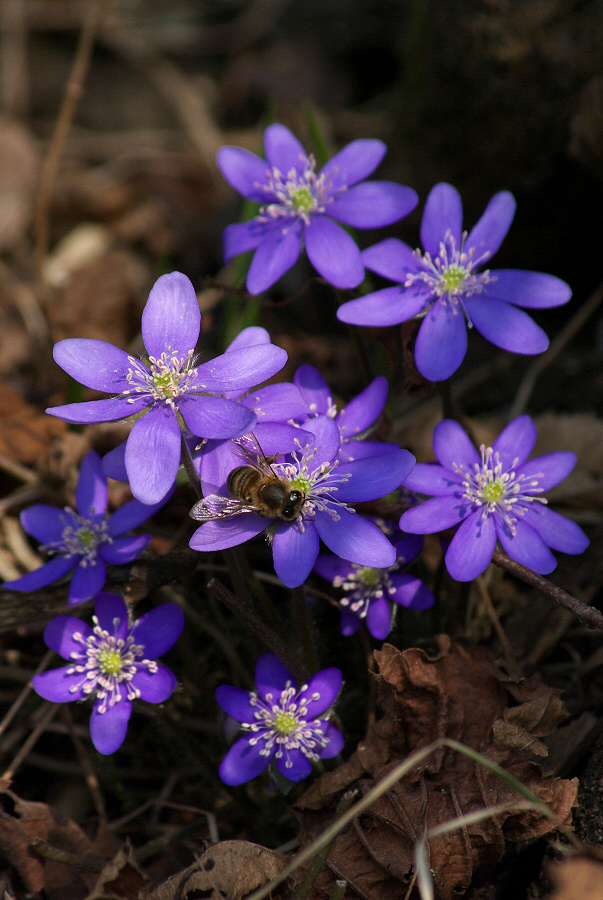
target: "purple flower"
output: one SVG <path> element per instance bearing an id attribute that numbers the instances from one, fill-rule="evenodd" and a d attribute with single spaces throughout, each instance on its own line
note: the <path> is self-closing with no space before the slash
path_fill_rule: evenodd
<path id="1" fill-rule="evenodd" d="M 182 632 L 185 620 L 182 611 L 176 603 L 161 604 L 130 625 L 127 606 L 119 596 L 103 592 L 96 597 L 92 628 L 76 617 L 59 616 L 49 622 L 44 633 L 45 643 L 69 662 L 67 666 L 35 675 L 32 684 L 37 693 L 45 699 L 54 702 L 82 700 L 93 694 L 95 701 L 90 722 L 92 743 L 101 754 L 110 754 L 119 748 L 125 738 L 133 700 L 139 698 L 152 703 L 162 703 L 170 697 L 176 684 L 176 678 L 170 670 L 154 660 L 172 647 Z"/>
<path id="2" fill-rule="evenodd" d="M 90 599 L 103 588 L 106 578 L 106 564 L 120 565 L 131 562 L 138 557 L 151 540 L 151 535 L 147 534 L 122 537 L 125 533 L 137 527 L 149 518 L 166 501 L 150 506 L 133 499 L 110 516 L 107 512 L 108 497 L 107 480 L 101 469 L 101 458 L 92 450 L 82 461 L 76 492 L 76 511 L 68 507 L 62 509 L 44 504 L 33 505 L 22 512 L 20 518 L 23 529 L 37 539 L 53 555 L 49 562 L 18 579 L 4 583 L 3 588 L 19 591 L 32 591 L 46 586 L 75 569 L 69 591 L 68 604 L 75 605 Z"/>
<path id="3" fill-rule="evenodd" d="M 447 550 L 446 565 L 452 577 L 459 581 L 471 581 L 484 571 L 491 560 L 497 539 L 510 557 L 540 574 L 548 574 L 556 567 L 556 561 L 549 548 L 571 554 L 583 553 L 589 542 L 579 525 L 548 508 L 542 493 L 562 481 L 574 467 L 577 457 L 571 452 L 555 452 L 527 461 L 536 441 L 536 428 L 528 415 L 512 420 L 490 447 L 481 446 L 479 454 L 459 424 L 446 419 L 434 428 L 434 452 L 440 464 L 417 464 L 403 485 L 414 491 L 435 496 L 401 515 L 400 526 L 404 531 L 421 534 L 437 532 L 461 523 Z"/>
<path id="4" fill-rule="evenodd" d="M 241 148 L 223 146 L 218 153 L 217 162 L 226 180 L 246 198 L 261 204 L 260 212 L 252 221 L 229 226 L 224 233 L 225 260 L 246 251 L 256 250 L 247 276 L 247 288 L 253 294 L 261 293 L 275 283 L 296 261 L 304 244 L 311 263 L 324 278 L 339 288 L 353 288 L 363 280 L 364 268 L 359 249 L 351 237 L 339 224 L 360 228 L 374 228 L 391 224 L 409 213 L 417 205 L 418 197 L 412 189 L 386 181 L 363 182 L 379 164 L 387 149 L 380 140 L 356 140 L 346 146 L 317 173 L 314 160 L 286 127 L 275 123 L 266 129 L 264 139 L 267 161 Z"/>
<path id="5" fill-rule="evenodd" d="M 338 459 L 349 461 L 367 456 L 372 456 L 390 452 L 397 446 L 386 442 L 362 440 L 362 435 L 371 430 L 384 409 L 388 390 L 387 380 L 383 377 L 378 377 L 366 388 L 339 411 L 333 400 L 330 389 L 320 373 L 312 365 L 303 365 L 295 372 L 294 381 L 307 405 L 306 416 L 326 415 L 334 420 L 340 432 L 341 443 Z"/>
<path id="6" fill-rule="evenodd" d="M 125 466 L 134 497 L 148 504 L 159 502 L 173 486 L 180 461 L 182 422 L 191 433 L 200 437 L 225 439 L 247 432 L 256 423 L 253 412 L 235 401 L 213 394 L 245 390 L 273 375 L 283 366 L 287 358 L 286 351 L 272 345 L 258 345 L 231 352 L 198 366 L 193 355 L 200 330 L 200 312 L 193 285 L 184 274 L 175 272 L 158 279 L 150 294 L 142 316 L 142 334 L 148 357 L 144 362 L 103 341 L 86 339 L 67 339 L 55 344 L 54 359 L 68 374 L 90 388 L 115 394 L 114 398 L 73 404 L 51 408 L 47 412 L 69 422 L 82 424 L 118 420 L 132 416 L 136 418 L 125 448 Z"/>
<path id="7" fill-rule="evenodd" d="M 341 610 L 341 633 L 346 636 L 354 635 L 365 620 L 369 632 L 380 641 L 389 635 L 392 623 L 392 602 L 411 609 L 428 609 L 436 602 L 433 594 L 420 579 L 399 571 L 401 567 L 412 561 L 420 552 L 423 540 L 413 535 L 403 535 L 396 529 L 397 536 L 393 541 L 397 556 L 395 563 L 390 567 L 376 568 L 351 563 L 332 555 L 319 555 L 315 565 L 315 571 L 345 593 L 340 600 Z M 388 529 L 384 522 L 373 519 L 392 540 L 394 528 Z"/>
<path id="8" fill-rule="evenodd" d="M 303 435 L 312 430 L 314 441 L 304 446 L 298 440 L 296 449 L 281 460 L 272 462 L 268 470 L 257 446 L 245 438 L 215 449 L 206 462 L 202 455 L 200 469 L 204 499 L 193 508 L 191 516 L 205 523 L 191 536 L 190 547 L 200 551 L 218 550 L 238 545 L 269 528 L 276 574 L 286 586 L 295 587 L 304 583 L 318 556 L 320 538 L 337 555 L 362 565 L 378 567 L 390 566 L 395 562 L 396 550 L 379 529 L 354 511 L 348 504 L 382 497 L 396 489 L 407 476 L 414 463 L 414 458 L 408 451 L 397 448 L 380 456 L 339 463 L 340 434 L 336 424 L 328 416 L 318 416 L 305 423 Z M 228 474 L 243 462 L 283 481 L 297 505 L 287 520 L 284 509 L 282 515 L 260 514 L 256 505 L 231 497 L 226 486 Z"/>
<path id="9" fill-rule="evenodd" d="M 246 734 L 237 740 L 226 755 L 219 769 L 220 778 L 228 785 L 240 785 L 259 775 L 274 758 L 279 774 L 294 782 L 299 782 L 311 774 L 311 762 L 336 757 L 344 745 L 342 734 L 325 718 L 317 718 L 333 704 L 341 688 L 342 676 L 340 669 L 331 668 L 320 671 L 298 690 L 290 673 L 274 654 L 268 653 L 258 659 L 256 670 L 257 692 L 248 692 L 238 688 L 223 685 L 216 689 L 216 699 L 227 714 L 241 723 Z"/>
<path id="10" fill-rule="evenodd" d="M 508 351 L 524 354 L 538 354 L 548 347 L 548 337 L 526 313 L 515 307 L 544 308 L 557 306 L 569 301 L 572 292 L 567 284 L 554 276 L 536 272 L 513 270 L 480 270 L 498 250 L 512 222 L 516 204 L 510 192 L 500 192 L 492 198 L 481 218 L 469 234 L 462 232 L 462 205 L 459 193 L 450 184 L 440 183 L 433 188 L 426 202 L 421 229 L 421 237 L 425 252 L 413 249 L 397 239 L 387 239 L 362 252 L 363 260 L 367 268 L 399 284 L 342 304 L 337 313 L 339 319 L 352 324 L 378 327 L 393 325 L 418 316 L 424 317 L 416 339 L 415 352 L 417 368 L 425 378 L 435 381 L 448 379 L 462 363 L 467 347 L 467 325 L 474 326 L 487 340 Z"/>

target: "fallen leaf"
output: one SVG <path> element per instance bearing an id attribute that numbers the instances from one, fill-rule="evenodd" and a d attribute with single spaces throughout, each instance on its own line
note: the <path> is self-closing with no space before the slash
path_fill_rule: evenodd
<path id="1" fill-rule="evenodd" d="M 378 700 L 385 714 L 346 765 L 322 776 L 294 806 L 302 822 L 300 841 L 305 847 L 332 822 L 341 789 L 355 788 L 362 797 L 412 752 L 442 737 L 452 738 L 478 751 L 511 773 L 547 804 L 562 822 L 569 823 L 577 792 L 577 782 L 544 776 L 534 757 L 547 751 L 539 739 L 549 733 L 566 713 L 557 692 L 533 678 L 514 681 L 497 668 L 487 649 L 440 635 L 434 655 L 414 647 L 401 653 L 388 643 L 374 653 L 379 665 Z M 361 897 L 382 900 L 403 896 L 412 878 L 414 845 L 425 831 L 470 812 L 518 800 L 517 796 L 504 782 L 471 759 L 446 747 L 435 751 L 379 799 L 335 841 L 312 896 L 313 900 L 329 896 L 335 878 L 346 879 Z M 512 810 L 433 838 L 429 847 L 429 862 L 439 900 L 451 900 L 464 894 L 476 873 L 481 877 L 501 863 L 507 843 L 532 840 L 554 830 L 550 821 L 537 810 Z"/>
<path id="2" fill-rule="evenodd" d="M 285 861 L 279 854 L 265 847 L 244 841 L 231 840 L 217 843 L 210 847 L 193 866 L 173 876 L 149 894 L 146 900 L 186 900 L 194 892 L 208 892 L 203 894 L 209 900 L 240 900 L 244 896 L 275 878 L 284 869 Z"/>
<path id="3" fill-rule="evenodd" d="M 12 248 L 22 240 L 30 224 L 35 194 L 39 176 L 40 158 L 38 148 L 31 134 L 23 125 L 5 117 L 0 117 L 0 251 Z"/>
<path id="4" fill-rule="evenodd" d="M 0 433 L 0 452 L 11 459 L 27 465 L 34 463 L 45 455 L 52 440 L 67 431 L 67 425 L 60 420 L 40 412 L 37 408 L 30 404 L 17 392 L 4 384 L 0 393 L 0 419 L 2 426 Z"/>
<path id="5" fill-rule="evenodd" d="M 128 842 L 125 846 L 121 847 L 113 859 L 108 862 L 101 871 L 98 881 L 91 893 L 87 896 L 86 900 L 137 900 L 148 885 L 150 880 L 141 872 L 136 862 L 132 848 Z"/>

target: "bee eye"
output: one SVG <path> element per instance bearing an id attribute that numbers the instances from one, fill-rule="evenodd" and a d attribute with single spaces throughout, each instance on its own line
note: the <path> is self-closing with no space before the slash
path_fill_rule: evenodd
<path id="1" fill-rule="evenodd" d="M 296 502 L 302 499 L 303 497 L 303 493 L 297 490 L 294 490 L 290 492 L 289 498 L 290 502 Z"/>

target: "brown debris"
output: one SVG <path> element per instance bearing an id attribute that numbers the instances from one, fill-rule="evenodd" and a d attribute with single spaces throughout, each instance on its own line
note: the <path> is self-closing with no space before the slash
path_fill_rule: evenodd
<path id="1" fill-rule="evenodd" d="M 538 738 L 548 735 L 565 712 L 557 692 L 533 678 L 514 681 L 497 667 L 487 649 L 440 635 L 435 656 L 415 648 L 400 652 L 388 643 L 374 654 L 379 665 L 378 700 L 386 715 L 374 725 L 373 732 L 344 766 L 323 776 L 297 801 L 302 846 L 309 844 L 331 821 L 340 790 L 354 788 L 364 795 L 408 755 L 442 737 L 452 738 L 474 749 L 509 772 L 549 805 L 562 822 L 569 824 L 577 792 L 577 781 L 543 776 L 534 756 L 544 757 L 547 748 Z M 413 846 L 426 830 L 470 812 L 519 799 L 496 775 L 464 756 L 445 747 L 435 751 L 353 823 L 352 827 L 336 839 L 313 897 L 321 897 L 332 888 L 333 877 L 347 879 L 360 896 L 380 900 L 401 896 L 413 877 Z M 550 832 L 553 826 L 538 810 L 507 812 L 437 837 L 430 842 L 429 857 L 439 900 L 449 900 L 464 893 L 474 875 L 489 872 L 502 860 L 506 843 L 532 840 Z"/>
<path id="2" fill-rule="evenodd" d="M 603 862 L 585 854 L 567 857 L 561 862 L 551 866 L 549 872 L 555 884 L 555 889 L 549 900 L 593 900 L 603 900 Z"/>

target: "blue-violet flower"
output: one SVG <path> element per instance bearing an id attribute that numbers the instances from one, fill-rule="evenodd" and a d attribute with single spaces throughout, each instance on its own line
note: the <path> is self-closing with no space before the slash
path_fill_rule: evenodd
<path id="1" fill-rule="evenodd" d="M 196 364 L 194 353 L 200 330 L 200 312 L 194 288 L 186 275 L 176 272 L 160 277 L 151 291 L 142 316 L 142 334 L 148 357 L 143 362 L 105 341 L 86 339 L 66 339 L 55 344 L 54 359 L 65 371 L 87 387 L 117 395 L 109 399 L 89 401 L 50 408 L 47 412 L 69 422 L 82 424 L 118 420 L 133 416 L 137 417 L 126 443 L 125 465 L 132 492 L 137 499 L 147 504 L 159 502 L 173 485 L 180 462 L 181 448 L 181 427 L 202 438 L 229 438 L 248 432 L 255 422 L 255 413 L 235 401 L 215 394 L 237 390 L 246 390 L 272 376 L 283 366 L 287 358 L 286 351 L 273 345 L 260 344 L 225 354 L 205 363 Z"/>
<path id="2" fill-rule="evenodd" d="M 191 536 L 190 547 L 200 551 L 212 551 L 238 545 L 270 527 L 275 571 L 282 582 L 289 587 L 300 586 L 310 573 L 318 554 L 320 539 L 337 555 L 362 565 L 381 567 L 393 565 L 396 558 L 395 549 L 379 528 L 359 515 L 347 504 L 380 498 L 398 488 L 416 461 L 408 451 L 397 448 L 383 455 L 339 463 L 340 434 L 336 423 L 327 416 L 318 416 L 305 423 L 302 436 L 311 431 L 314 437 L 312 444 L 297 443 L 297 448 L 284 459 L 271 462 L 272 473 L 287 482 L 292 490 L 301 493 L 299 513 L 292 522 L 276 516 L 269 518 L 230 496 L 226 485 L 229 473 L 244 461 L 257 468 L 264 468 L 258 449 L 247 437 L 213 449 L 206 468 L 201 456 L 200 471 L 204 499 L 193 508 L 192 516 L 205 523 Z"/>
<path id="3" fill-rule="evenodd" d="M 378 568 L 357 565 L 330 554 L 319 555 L 314 568 L 319 575 L 331 582 L 334 587 L 343 590 L 344 594 L 339 601 L 341 606 L 341 631 L 344 636 L 350 636 L 356 633 L 365 620 L 369 632 L 377 639 L 382 640 L 388 636 L 392 625 L 392 603 L 408 608 L 424 610 L 430 608 L 436 602 L 433 594 L 419 578 L 400 571 L 402 567 L 411 562 L 421 550 L 423 539 L 415 535 L 403 535 L 396 529 L 389 529 L 382 521 L 374 519 L 375 523 L 388 535 L 396 550 L 397 557 L 393 566 Z"/>
<path id="4" fill-rule="evenodd" d="M 410 188 L 384 181 L 364 182 L 380 163 L 387 149 L 380 140 L 356 140 L 347 145 L 317 172 L 314 160 L 285 126 L 275 123 L 266 129 L 264 139 L 267 161 L 244 149 L 229 146 L 219 149 L 217 160 L 224 177 L 243 196 L 262 205 L 258 214 L 252 221 L 230 225 L 224 233 L 225 260 L 246 251 L 256 250 L 246 279 L 248 289 L 253 295 L 262 292 L 275 283 L 296 261 L 304 244 L 311 263 L 324 278 L 339 288 L 354 288 L 364 278 L 364 268 L 358 246 L 340 224 L 360 228 L 375 228 L 391 224 L 409 213 L 418 203 L 417 194 Z"/>
<path id="5" fill-rule="evenodd" d="M 487 340 L 508 351 L 523 354 L 538 354 L 548 347 L 548 337 L 525 312 L 515 307 L 544 308 L 557 306 L 569 301 L 572 292 L 566 283 L 551 275 L 528 271 L 483 269 L 499 248 L 512 222 L 516 205 L 512 194 L 505 191 L 495 194 L 480 219 L 468 235 L 462 231 L 462 203 L 459 193 L 450 184 L 440 183 L 433 188 L 427 199 L 420 233 L 425 252 L 414 250 L 398 239 L 387 239 L 365 250 L 362 255 L 365 267 L 399 284 L 342 304 L 337 313 L 339 320 L 352 324 L 379 327 L 393 325 L 417 316 L 424 317 L 416 339 L 415 354 L 417 369 L 427 379 L 438 382 L 451 376 L 461 364 L 467 350 L 467 325 L 474 326 Z"/>
<path id="6" fill-rule="evenodd" d="M 110 516 L 107 511 L 108 499 L 107 480 L 101 469 L 101 458 L 92 450 L 82 461 L 76 492 L 76 511 L 68 507 L 63 509 L 44 504 L 33 505 L 22 512 L 20 518 L 23 529 L 37 540 L 52 554 L 52 558 L 39 568 L 15 580 L 5 582 L 3 588 L 19 591 L 32 591 L 44 587 L 74 570 L 68 597 L 69 606 L 82 603 L 96 595 L 105 585 L 107 564 L 119 565 L 131 562 L 139 556 L 151 540 L 151 534 L 122 536 L 148 519 L 163 503 L 147 505 L 135 500 L 130 501 Z"/>
<path id="7" fill-rule="evenodd" d="M 94 696 L 95 700 L 90 721 L 91 738 L 96 749 L 103 754 L 113 753 L 123 743 L 132 709 L 132 701 L 139 698 L 152 703 L 161 703 L 170 698 L 177 680 L 171 671 L 154 660 L 171 648 L 183 631 L 184 615 L 176 603 L 161 604 L 133 623 L 129 622 L 128 610 L 123 600 L 114 594 L 102 592 L 96 597 L 93 627 L 75 617 L 59 616 L 49 622 L 44 633 L 45 643 L 69 662 L 67 666 L 35 675 L 31 681 L 35 691 L 45 699 L 54 702 L 68 702 Z"/>
<path id="8" fill-rule="evenodd" d="M 548 508 L 543 493 L 563 480 L 575 466 L 576 456 L 572 452 L 558 451 L 528 460 L 536 440 L 536 428 L 530 417 L 524 414 L 508 424 L 490 448 L 483 445 L 478 452 L 461 426 L 453 420 L 444 420 L 434 428 L 433 448 L 439 464 L 417 464 L 405 482 L 405 487 L 422 494 L 432 494 L 431 498 L 403 513 L 400 520 L 401 530 L 421 534 L 436 532 L 461 524 L 447 549 L 445 560 L 449 573 L 458 581 L 470 581 L 484 571 L 491 560 L 497 539 L 510 557 L 540 574 L 548 574 L 556 567 L 556 561 L 550 549 L 572 554 L 583 553 L 589 542 L 581 528 L 574 522 Z"/>
<path id="9" fill-rule="evenodd" d="M 291 674 L 274 654 L 268 653 L 258 659 L 256 667 L 256 680 L 257 692 L 248 692 L 238 688 L 224 685 L 217 688 L 216 699 L 227 714 L 241 723 L 246 734 L 237 740 L 227 753 L 219 769 L 220 778 L 228 785 L 240 785 L 259 775 L 275 759 L 278 772 L 291 781 L 299 782 L 311 774 L 312 762 L 335 757 L 342 750 L 344 742 L 342 735 L 326 718 L 317 718 L 333 704 L 341 688 L 342 676 L 340 669 L 331 668 L 320 671 L 298 690 Z"/>

